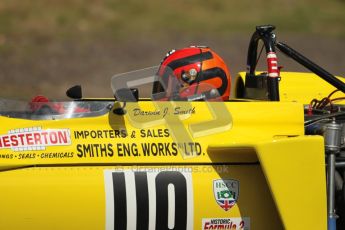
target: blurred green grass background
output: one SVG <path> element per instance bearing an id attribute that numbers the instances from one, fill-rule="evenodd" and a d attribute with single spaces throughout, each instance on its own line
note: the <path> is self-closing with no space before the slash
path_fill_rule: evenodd
<path id="1" fill-rule="evenodd" d="M 2 87 L 0 97 L 28 98 L 38 94 L 45 94 L 55 97 L 64 97 L 65 89 L 74 84 L 79 83 L 86 87 L 87 96 L 111 96 L 110 79 L 113 74 L 159 64 L 167 51 L 173 48 L 179 48 L 193 44 L 209 45 L 226 60 L 234 76 L 238 70 L 245 70 L 247 46 L 251 35 L 257 24 L 274 24 L 277 28 L 277 35 L 309 55 L 320 64 L 324 64 L 337 74 L 344 74 L 345 58 L 344 40 L 345 36 L 345 0 L 306 0 L 302 1 L 292 0 L 281 1 L 265 0 L 245 1 L 223 0 L 177 0 L 173 1 L 153 0 L 144 1 L 136 0 L 121 1 L 117 0 L 88 0 L 0 0 L 0 80 Z"/>

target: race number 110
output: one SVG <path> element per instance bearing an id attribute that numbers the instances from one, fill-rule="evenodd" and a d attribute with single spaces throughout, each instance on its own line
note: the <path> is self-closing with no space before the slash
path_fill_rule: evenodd
<path id="1" fill-rule="evenodd" d="M 192 176 L 190 172 L 182 172 L 177 170 L 169 171 L 159 171 L 155 172 L 152 170 L 145 170 L 136 171 L 128 170 L 121 171 L 109 170 L 105 170 L 104 175 L 105 181 L 106 203 L 106 230 L 130 230 L 134 229 L 139 230 L 169 229 L 180 230 L 193 229 L 193 199 Z"/>

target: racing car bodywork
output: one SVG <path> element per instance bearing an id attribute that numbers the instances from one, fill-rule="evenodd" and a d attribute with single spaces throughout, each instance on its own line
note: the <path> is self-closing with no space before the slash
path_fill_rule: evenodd
<path id="1" fill-rule="evenodd" d="M 335 197 L 335 187 L 343 177 L 341 169 L 331 177 L 329 166 L 327 180 L 325 156 L 339 157 L 340 147 L 344 142 L 340 130 L 339 137 L 334 134 L 332 140 L 341 138 L 341 143 L 331 145 L 324 140 L 330 137 L 317 132 L 313 136 L 305 127 L 305 121 L 310 125 L 321 124 L 318 128 L 331 127 L 338 132 L 338 126 L 330 124 L 340 117 L 343 108 L 332 103 L 331 109 L 326 105 L 319 109 L 306 106 L 314 98 L 322 99 L 337 89 L 338 78 L 332 86 L 310 73 L 279 73 L 269 64 L 267 73 L 256 73 L 254 68 L 249 68 L 247 73 L 240 73 L 235 82 L 233 93 L 238 99 L 226 101 L 165 101 L 137 100 L 129 89 L 129 96 L 121 97 L 121 79 L 137 82 L 149 75 L 136 74 L 114 76 L 112 85 L 116 99 L 85 99 L 77 97 L 72 101 L 59 103 L 62 113 L 40 112 L 29 110 L 28 103 L 0 100 L 0 229 L 327 229 L 327 216 L 330 228 L 335 225 L 335 209 L 341 209 L 343 200 Z M 254 43 L 261 39 L 269 49 L 276 45 L 271 26 L 258 27 L 253 36 Z M 250 54 L 254 51 L 255 60 L 257 47 L 251 42 Z M 49 107 L 49 102 L 44 102 L 35 108 Z M 268 50 L 268 63 L 274 50 Z M 308 87 L 301 94 L 300 87 Z M 340 99 L 344 93 L 337 93 Z M 130 78 L 138 75 L 142 78 Z M 260 80 L 251 81 L 255 77 Z"/>

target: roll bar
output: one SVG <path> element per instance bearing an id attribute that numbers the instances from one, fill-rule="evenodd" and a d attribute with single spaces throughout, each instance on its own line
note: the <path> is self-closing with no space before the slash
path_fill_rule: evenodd
<path id="1" fill-rule="evenodd" d="M 297 62 L 317 75 L 338 89 L 345 93 L 345 84 L 330 73 L 307 58 L 289 46 L 281 42 L 276 42 L 276 47 L 282 52 L 293 59 Z"/>
<path id="2" fill-rule="evenodd" d="M 251 38 L 248 50 L 247 63 L 247 70 L 246 77 L 251 79 L 256 76 L 255 73 L 257 61 L 257 56 L 258 44 L 261 39 L 265 47 L 267 58 L 267 64 L 268 68 L 267 73 L 267 87 L 268 99 L 272 101 L 279 101 L 279 85 L 280 71 L 279 71 L 275 48 L 276 48 L 288 56 L 332 85 L 338 89 L 345 93 L 345 83 L 336 78 L 336 77 L 295 50 L 289 46 L 281 42 L 276 42 L 276 36 L 273 32 L 276 26 L 270 25 L 264 25 L 260 26 L 257 26 L 256 29 Z"/>
<path id="3" fill-rule="evenodd" d="M 267 81 L 268 91 L 268 98 L 272 101 L 279 101 L 279 72 L 276 54 L 275 49 L 275 43 L 276 37 L 273 31 L 276 27 L 272 25 L 263 25 L 261 26 L 257 26 L 255 31 L 251 38 L 248 51 L 247 62 L 247 77 L 255 76 L 255 72 L 257 61 L 257 56 L 258 44 L 260 40 L 263 41 L 265 48 L 267 57 L 268 71 L 268 77 Z"/>

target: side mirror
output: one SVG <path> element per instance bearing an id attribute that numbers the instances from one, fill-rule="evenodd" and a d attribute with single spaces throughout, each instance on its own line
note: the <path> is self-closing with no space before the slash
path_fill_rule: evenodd
<path id="1" fill-rule="evenodd" d="M 124 102 L 137 102 L 139 99 L 139 93 L 137 88 L 122 88 L 115 91 L 115 95 L 114 96 L 117 101 Z"/>
<path id="2" fill-rule="evenodd" d="M 122 107 L 115 108 L 113 111 L 114 113 L 118 115 L 122 115 L 126 114 L 126 108 L 125 110 L 126 104 L 126 102 L 137 102 L 139 99 L 139 92 L 137 88 L 123 88 L 115 91 L 115 95 L 114 96 L 117 101 L 124 102 Z"/>
<path id="3" fill-rule="evenodd" d="M 76 85 L 72 87 L 67 90 L 66 93 L 67 96 L 72 99 L 81 99 L 82 97 L 82 90 L 80 85 Z"/>

